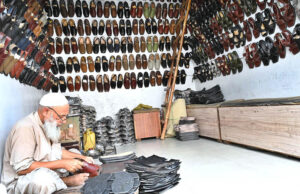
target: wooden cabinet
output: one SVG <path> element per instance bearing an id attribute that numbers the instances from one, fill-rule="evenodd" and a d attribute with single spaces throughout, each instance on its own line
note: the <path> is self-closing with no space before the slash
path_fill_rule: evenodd
<path id="1" fill-rule="evenodd" d="M 221 139 L 220 134 L 219 124 L 218 111 L 218 105 L 188 105 L 187 108 L 187 115 L 190 117 L 195 117 L 196 121 L 199 127 L 199 135 L 202 136 L 211 138 L 219 140 Z"/>
<path id="2" fill-rule="evenodd" d="M 281 106 L 265 106 L 243 107 L 219 107 L 221 135 L 222 140 L 270 151 L 281 153 L 297 157 L 300 158 L 300 105 L 289 105 L 285 106 L 279 105 Z"/>
<path id="3" fill-rule="evenodd" d="M 161 134 L 160 112 L 160 110 L 158 109 L 150 109 L 148 110 L 144 110 L 134 111 L 133 117 L 134 119 L 135 136 L 137 140 L 140 140 L 144 138 L 155 137 L 159 138 Z"/>

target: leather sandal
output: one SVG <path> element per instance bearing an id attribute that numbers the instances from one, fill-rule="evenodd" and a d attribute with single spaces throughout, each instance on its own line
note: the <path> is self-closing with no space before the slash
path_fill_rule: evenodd
<path id="1" fill-rule="evenodd" d="M 284 39 L 281 33 L 276 33 L 274 39 L 275 39 L 274 46 L 277 47 L 277 48 L 280 58 L 285 58 L 286 54 L 286 48 L 283 44 L 283 41 Z"/>

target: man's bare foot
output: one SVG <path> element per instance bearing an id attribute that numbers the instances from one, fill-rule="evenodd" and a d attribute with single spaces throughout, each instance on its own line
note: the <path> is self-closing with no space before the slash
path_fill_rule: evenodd
<path id="1" fill-rule="evenodd" d="M 89 175 L 88 173 L 79 173 L 81 174 L 77 174 L 72 176 L 62 178 L 63 182 L 68 186 L 70 187 L 75 186 L 79 186 L 84 184 L 87 179 L 88 179 Z"/>

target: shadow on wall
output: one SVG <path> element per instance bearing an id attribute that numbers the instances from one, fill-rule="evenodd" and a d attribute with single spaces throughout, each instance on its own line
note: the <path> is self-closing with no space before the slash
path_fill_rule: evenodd
<path id="1" fill-rule="evenodd" d="M 2 162 L 4 150 L 6 139 L 11 129 L 16 122 L 29 114 L 34 111 L 38 109 L 38 103 L 41 97 L 45 92 L 29 86 L 22 85 L 17 81 L 5 76 L 2 74 L 0 74 L 0 92 L 1 96 L 0 107 L 0 174 L 2 170 Z"/>

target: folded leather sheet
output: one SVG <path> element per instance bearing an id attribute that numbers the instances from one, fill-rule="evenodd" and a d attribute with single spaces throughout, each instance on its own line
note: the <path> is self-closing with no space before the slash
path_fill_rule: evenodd
<path id="1" fill-rule="evenodd" d="M 178 184 L 180 180 L 180 176 L 178 173 L 180 166 L 181 161 L 172 159 L 168 160 L 165 158 L 154 155 L 153 156 L 147 157 L 142 156 L 135 159 L 133 163 L 125 164 L 127 172 L 136 173 L 140 176 L 140 184 L 139 193 L 158 193 L 165 190 L 173 187 Z"/>
<path id="2" fill-rule="evenodd" d="M 121 194 L 122 193 L 131 194 L 135 193 L 138 189 L 140 185 L 139 177 L 138 174 L 134 173 L 122 172 L 117 172 L 115 173 L 101 174 L 93 178 L 87 180 L 84 186 L 80 191 L 84 194 L 100 194 L 117 193 Z"/>

